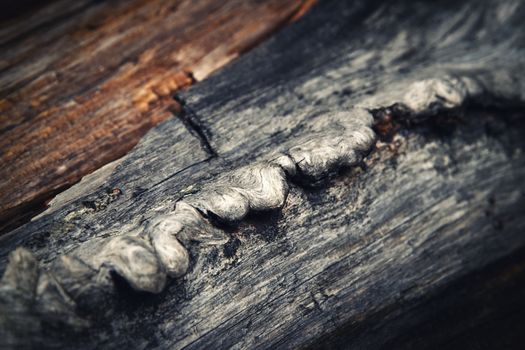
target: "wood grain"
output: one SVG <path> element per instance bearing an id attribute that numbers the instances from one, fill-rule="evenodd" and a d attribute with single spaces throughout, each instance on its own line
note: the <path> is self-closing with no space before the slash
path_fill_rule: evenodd
<path id="1" fill-rule="evenodd" d="M 46 201 L 90 172 L 128 152 L 151 127 L 170 117 L 177 104 L 171 97 L 174 92 L 206 77 L 211 73 L 238 56 L 287 23 L 296 19 L 312 5 L 312 1 L 289 0 L 285 1 L 144 1 L 83 1 L 55 1 L 19 18 L 3 23 L 0 29 L 0 161 L 0 232 L 12 228 L 43 208 Z"/>
<path id="2" fill-rule="evenodd" d="M 91 349 L 108 347 L 196 349 L 338 347 L 349 348 L 415 348 L 458 347 L 475 344 L 484 349 L 502 345 L 518 349 L 522 345 L 523 311 L 525 228 L 525 155 L 524 94 L 517 77 L 523 64 L 525 44 L 520 26 L 525 15 L 523 3 L 510 1 L 462 2 L 394 1 L 389 3 L 326 1 L 313 8 L 306 16 L 216 74 L 177 95 L 186 116 L 167 120 L 153 128 L 130 153 L 108 168 L 102 169 L 58 196 L 50 208 L 39 217 L 0 239 L 0 267 L 5 270 L 7 255 L 17 246 L 27 247 L 47 268 L 61 255 L 75 251 L 90 255 L 89 244 L 108 237 L 123 236 L 161 214 L 172 211 L 176 202 L 218 178 L 223 173 L 250 164 L 311 134 L 314 122 L 330 125 L 329 110 L 348 109 L 374 97 L 387 102 L 375 117 L 402 116 L 403 107 L 391 99 L 412 83 L 453 73 L 481 81 L 496 74 L 486 93 L 457 109 L 426 109 L 424 121 L 393 126 L 384 124 L 377 130 L 386 135 L 392 127 L 397 132 L 379 141 L 363 167 L 343 170 L 316 187 L 293 182 L 283 209 L 254 213 L 238 224 L 219 228 L 232 238 L 224 245 L 188 245 L 191 256 L 190 271 L 182 278 L 170 280 L 165 291 L 157 295 L 135 293 L 120 279 L 116 278 L 117 296 L 103 305 L 91 305 L 92 326 L 83 334 L 64 334 L 63 329 L 31 333 L 21 341 Z M 484 335 L 492 341 L 477 343 Z M 507 90 L 499 96 L 497 86 Z"/>

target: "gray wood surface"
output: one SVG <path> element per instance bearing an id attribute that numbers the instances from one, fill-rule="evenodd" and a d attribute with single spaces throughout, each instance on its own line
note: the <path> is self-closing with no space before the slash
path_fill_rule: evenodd
<path id="1" fill-rule="evenodd" d="M 374 115 L 378 141 L 360 166 L 338 168 L 314 182 L 300 175 L 289 177 L 289 192 L 283 208 L 251 213 L 239 222 L 214 222 L 227 238 L 227 242 L 184 241 L 190 255 L 190 270 L 182 278 L 170 279 L 161 294 L 135 293 L 120 276 L 115 276 L 116 292 L 96 305 L 76 300 L 82 319 L 90 324 L 76 333 L 66 327 L 52 328 L 69 320 L 48 320 L 45 312 L 13 312 L 10 293 L 0 291 L 2 310 L 13 317 L 1 317 L 6 343 L 29 345 L 45 341 L 48 346 L 163 348 L 285 348 L 329 346 L 371 348 L 386 346 L 422 348 L 469 340 L 458 335 L 486 319 L 474 312 L 467 323 L 448 326 L 438 322 L 439 315 L 462 301 L 449 286 L 469 295 L 473 284 L 500 295 L 505 308 L 523 307 L 514 291 L 506 301 L 503 291 L 522 290 L 523 268 L 499 284 L 472 283 L 472 274 L 479 273 L 493 281 L 510 266 L 523 266 L 525 189 L 525 145 L 522 102 L 525 95 L 521 74 L 524 64 L 523 3 L 510 1 L 458 2 L 356 2 L 324 1 L 299 21 L 217 74 L 176 97 L 184 106 L 184 113 L 154 128 L 125 158 L 93 174 L 59 196 L 40 217 L 0 239 L 0 266 L 5 270 L 8 254 L 17 246 L 27 247 L 46 269 L 61 255 L 70 254 L 86 258 L 96 254 L 97 241 L 128 234 L 161 214 L 170 213 L 179 199 L 200 193 L 223 174 L 258 161 L 275 152 L 285 151 L 334 128 L 331 111 L 368 110 Z M 426 330 L 428 337 L 409 334 L 421 330 L 430 319 L 442 333 Z M 476 301 L 487 302 L 483 293 Z"/>

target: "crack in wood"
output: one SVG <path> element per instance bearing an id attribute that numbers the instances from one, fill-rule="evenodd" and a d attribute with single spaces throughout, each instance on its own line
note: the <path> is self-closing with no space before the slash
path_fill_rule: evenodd
<path id="1" fill-rule="evenodd" d="M 172 98 L 180 105 L 180 109 L 171 109 L 172 114 L 181 121 L 190 134 L 198 138 L 205 152 L 209 154 L 210 158 L 214 158 L 218 156 L 217 152 L 213 148 L 210 141 L 211 137 L 210 132 L 205 126 L 199 119 L 195 112 L 189 107 L 181 97 L 176 94 Z"/>

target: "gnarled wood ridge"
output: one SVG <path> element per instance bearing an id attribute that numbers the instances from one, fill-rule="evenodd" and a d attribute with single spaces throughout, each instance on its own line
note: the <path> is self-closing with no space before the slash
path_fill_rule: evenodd
<path id="1" fill-rule="evenodd" d="M 169 337 L 157 336 L 167 341 L 156 346 L 197 347 L 207 344 L 229 347 L 227 343 L 206 343 L 208 332 L 221 326 L 195 324 L 191 318 L 209 314 L 215 297 L 220 319 L 235 319 L 231 306 L 238 297 L 244 308 L 272 296 L 271 288 L 255 292 L 254 300 L 241 293 L 224 300 L 220 290 L 227 291 L 228 278 L 242 284 L 243 278 L 266 280 L 284 268 L 279 265 L 301 260 L 306 251 L 295 250 L 287 257 L 267 255 L 270 263 L 259 276 L 240 261 L 236 274 L 221 280 L 209 259 L 215 247 L 225 247 L 224 262 L 231 258 L 232 232 L 248 220 L 280 211 L 285 217 L 291 189 L 296 203 L 302 190 L 331 184 L 326 179 L 342 176 L 341 169 L 359 168 L 377 148 L 378 132 L 384 129 L 385 120 L 413 126 L 474 105 L 521 105 L 525 100 L 525 85 L 519 74 L 525 70 L 525 34 L 518 25 L 525 17 L 523 4 L 515 1 L 490 1 L 457 4 L 391 3 L 383 5 L 323 3 L 304 19 L 208 81 L 177 98 L 184 103 L 184 114 L 162 125 L 143 140 L 110 175 L 99 171 L 97 184 L 104 183 L 130 194 L 127 200 L 118 199 L 109 213 L 105 205 L 101 210 L 86 192 L 94 185 L 81 183 L 65 194 L 51 210 L 3 240 L 3 256 L 16 245 L 27 246 L 10 252 L 0 291 L 2 313 L 0 320 L 11 344 L 19 344 L 21 333 L 41 339 L 42 322 L 64 324 L 76 330 L 88 329 L 97 319 L 123 317 L 114 299 L 124 284 L 135 291 L 162 295 L 168 299 L 173 288 L 203 291 L 203 299 L 182 297 L 182 308 L 171 306 L 180 321 L 187 317 L 187 326 L 155 311 Z M 327 258 L 334 266 L 353 255 L 352 235 L 341 231 L 331 228 L 310 223 L 310 232 L 289 233 L 296 239 L 310 239 L 321 234 L 325 244 L 350 247 L 344 254 Z M 366 261 L 350 272 L 359 286 L 359 275 L 392 259 L 420 255 L 416 248 L 401 245 L 382 263 L 375 263 L 370 252 L 360 257 Z M 450 279 L 475 266 L 444 259 L 434 276 L 436 281 Z M 409 264 L 400 263 L 408 288 L 425 278 L 407 274 Z M 356 227 L 382 223 L 380 215 L 357 219 Z M 406 235 L 417 241 L 425 228 L 407 226 Z M 479 247 L 485 236 L 464 234 L 471 247 Z M 503 245 L 482 259 L 495 260 L 511 248 Z M 523 174 L 523 156 L 517 154 L 516 168 L 506 174 Z M 260 345 L 258 337 L 245 337 L 237 346 Z M 313 276 L 306 274 L 287 288 L 298 288 Z M 509 245 L 524 245 L 524 239 L 512 234 Z M 348 205 L 348 198 L 341 198 L 329 205 L 336 207 Z M 188 127 L 188 135 L 173 131 L 182 127 L 180 120 Z M 424 165 L 415 158 L 408 159 L 417 170 Z M 292 39 L 298 41 L 290 51 L 282 52 Z M 33 241 L 37 232 L 45 232 L 41 243 Z M 89 347 L 105 341 L 99 339 L 83 345 Z M 416 183 L 425 176 L 423 171 L 412 179 Z M 214 285 L 214 277 L 218 287 L 210 292 L 205 285 Z M 352 287 L 349 280 L 337 290 Z M 332 16 L 335 22 L 319 25 Z M 178 155 L 181 146 L 189 149 Z M 349 300 L 340 294 L 334 299 Z M 521 205 L 518 199 L 509 205 Z M 520 217 L 516 227 L 524 223 Z M 451 256 L 457 251 L 449 247 Z"/>

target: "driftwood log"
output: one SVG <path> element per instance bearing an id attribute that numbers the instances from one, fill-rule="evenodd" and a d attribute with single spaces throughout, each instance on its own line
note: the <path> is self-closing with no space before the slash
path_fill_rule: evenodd
<path id="1" fill-rule="evenodd" d="M 1 238 L 0 261 L 4 275 L 0 291 L 2 341 L 8 346 L 170 348 L 371 348 L 518 347 L 524 342 L 525 228 L 524 84 L 520 76 L 525 67 L 524 4 L 518 1 L 459 2 L 322 2 L 296 23 L 208 79 L 173 97 L 182 107 L 176 116 L 158 125 L 125 157 L 100 169 L 54 199 L 49 209 L 31 222 Z"/>

